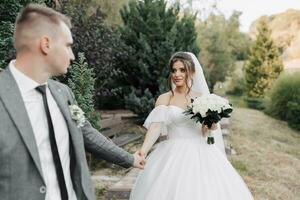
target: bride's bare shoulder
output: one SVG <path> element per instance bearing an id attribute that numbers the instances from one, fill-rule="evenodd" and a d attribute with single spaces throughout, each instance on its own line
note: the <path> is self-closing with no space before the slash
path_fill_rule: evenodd
<path id="1" fill-rule="evenodd" d="M 168 105 L 170 101 L 172 94 L 172 92 L 170 91 L 165 93 L 164 93 L 159 96 L 156 101 L 155 106 L 164 105 Z"/>

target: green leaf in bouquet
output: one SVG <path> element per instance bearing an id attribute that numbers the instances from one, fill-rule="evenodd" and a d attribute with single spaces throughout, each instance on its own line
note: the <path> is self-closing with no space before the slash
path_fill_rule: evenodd
<path id="1" fill-rule="evenodd" d="M 194 115 L 190 118 L 193 119 L 197 124 L 198 122 L 202 123 L 203 119 L 199 113 L 198 113 Z"/>
<path id="2" fill-rule="evenodd" d="M 221 114 L 219 115 L 223 118 L 229 118 L 231 113 L 232 113 L 233 109 L 231 108 L 227 108 L 229 109 L 222 110 Z"/>

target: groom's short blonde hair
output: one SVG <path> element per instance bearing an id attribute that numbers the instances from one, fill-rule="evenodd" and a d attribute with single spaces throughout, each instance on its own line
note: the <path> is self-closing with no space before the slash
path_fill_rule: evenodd
<path id="1" fill-rule="evenodd" d="M 52 36 L 59 34 L 60 23 L 65 23 L 71 29 L 71 23 L 69 18 L 62 14 L 52 9 L 42 5 L 36 4 L 29 4 L 21 10 L 16 19 L 15 25 L 14 36 L 14 46 L 17 52 L 17 53 L 23 50 L 28 48 L 29 42 L 45 33 L 49 34 Z"/>

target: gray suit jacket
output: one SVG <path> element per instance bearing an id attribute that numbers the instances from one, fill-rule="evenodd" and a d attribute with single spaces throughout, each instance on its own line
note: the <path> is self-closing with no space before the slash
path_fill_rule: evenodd
<path id="1" fill-rule="evenodd" d="M 41 200 L 45 199 L 45 195 L 46 187 L 43 175 L 37 147 L 34 135 L 26 109 L 20 92 L 16 82 L 8 67 L 0 73 L 0 200 Z M 115 145 L 96 130 L 87 122 L 81 129 L 77 128 L 75 122 L 71 119 L 71 115 L 68 107 L 68 103 L 75 104 L 73 94 L 67 86 L 53 80 L 49 80 L 48 85 L 52 94 L 58 105 L 66 121 L 69 131 L 71 148 L 73 152 L 71 160 L 71 176 L 73 183 L 74 189 L 79 200 L 95 200 L 94 191 L 92 187 L 90 175 L 86 160 L 85 149 L 100 158 L 125 167 L 132 167 L 133 160 L 133 156 Z"/>

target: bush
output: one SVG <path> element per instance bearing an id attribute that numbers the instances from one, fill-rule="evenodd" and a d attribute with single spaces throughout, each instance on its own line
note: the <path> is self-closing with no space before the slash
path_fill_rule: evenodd
<path id="1" fill-rule="evenodd" d="M 273 87 L 267 95 L 266 100 L 266 113 L 274 117 L 279 119 L 288 121 L 290 126 L 299 130 L 300 122 L 300 73 L 296 73 L 292 74 L 285 74 L 281 75 L 277 81 L 275 82 Z"/>
<path id="2" fill-rule="evenodd" d="M 93 97 L 95 78 L 94 79 L 95 73 L 94 75 L 93 69 L 89 68 L 84 55 L 83 53 L 79 53 L 78 56 L 79 60 L 73 64 L 72 65 L 70 72 L 70 77 L 68 80 L 68 84 L 69 86 L 72 90 L 74 94 L 78 104 L 80 108 L 84 111 L 86 116 L 89 121 L 96 129 L 100 130 L 99 119 L 97 114 L 95 113 L 94 108 L 94 102 Z"/>
<path id="3" fill-rule="evenodd" d="M 259 110 L 261 110 L 265 109 L 264 102 L 265 101 L 261 98 L 249 97 L 246 96 L 244 99 L 248 107 L 251 108 Z"/>
<path id="4" fill-rule="evenodd" d="M 297 102 L 293 101 L 290 101 L 288 104 L 287 121 L 290 126 L 295 129 L 300 130 L 300 103 L 300 98 L 299 99 Z M 300 94 L 299 96 L 300 97 Z"/>
<path id="5" fill-rule="evenodd" d="M 153 109 L 155 102 L 154 98 L 151 92 L 147 89 L 143 92 L 143 96 L 141 93 L 141 91 L 137 90 L 137 91 L 132 88 L 132 91 L 125 99 L 126 108 L 130 109 L 135 113 L 143 120 L 146 118 L 149 113 L 150 110 Z"/>
<path id="6" fill-rule="evenodd" d="M 239 96 L 243 95 L 245 88 L 245 81 L 243 77 L 233 76 L 230 81 L 228 88 L 228 91 L 227 89 L 226 94 L 231 95 L 235 95 Z"/>

